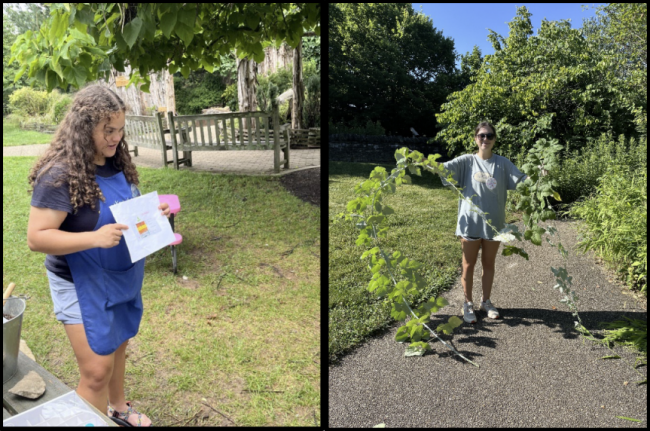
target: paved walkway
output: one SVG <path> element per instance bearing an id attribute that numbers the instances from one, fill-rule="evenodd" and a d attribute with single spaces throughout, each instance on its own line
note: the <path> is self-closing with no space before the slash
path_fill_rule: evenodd
<path id="1" fill-rule="evenodd" d="M 578 309 L 583 323 L 593 333 L 600 333 L 598 322 L 609 322 L 627 317 L 647 320 L 647 301 L 642 295 L 640 300 L 625 287 L 613 281 L 607 271 L 597 264 L 592 252 L 583 255 L 576 252 L 577 237 L 576 222 L 553 221 L 561 236 L 560 242 L 569 252 L 568 263 L 564 261 L 555 248 L 543 241 L 542 246 L 515 242 L 527 251 L 530 261 L 518 256 L 505 257 L 498 253 L 491 299 L 504 319 L 491 320 L 478 310 L 476 325 L 464 323 L 450 336 L 443 335 L 460 353 L 479 364 L 477 368 L 461 359 L 439 342 L 430 343 L 434 350 L 421 357 L 404 357 L 405 345 L 394 341 L 398 325 L 380 332 L 329 368 L 329 427 L 367 428 L 383 423 L 389 428 L 504 427 L 620 427 L 647 428 L 647 386 L 634 383 L 647 378 L 647 367 L 633 368 L 636 355 L 620 347 L 613 348 L 622 359 L 601 360 L 612 353 L 607 348 L 586 340 L 574 330 L 572 313 L 559 301 L 561 294 L 551 287 L 555 284 L 551 267 L 566 266 L 578 298 Z M 453 315 L 461 317 L 463 294 L 459 279 L 451 290 L 442 295 L 450 303 L 433 316 L 433 329 Z M 481 305 L 481 257 L 475 266 L 473 294 L 476 310 Z M 622 416 L 642 420 L 636 423 L 615 417 Z"/>
<path id="2" fill-rule="evenodd" d="M 287 170 L 283 168 L 279 174 L 274 173 L 274 150 L 242 151 L 194 151 L 192 155 L 192 168 L 181 165 L 180 170 L 205 171 L 217 173 L 247 175 L 280 176 L 301 170 L 320 166 L 320 149 L 292 149 L 290 155 L 290 162 L 291 168 Z M 162 157 L 159 151 L 138 146 L 138 157 L 132 157 L 137 166 L 156 168 L 162 168 Z M 41 156 L 50 144 L 34 145 L 3 147 L 3 157 L 12 156 Z M 168 160 L 173 160 L 171 149 L 167 154 Z M 182 156 L 182 151 L 178 156 Z M 172 169 L 174 165 L 169 165 Z"/>

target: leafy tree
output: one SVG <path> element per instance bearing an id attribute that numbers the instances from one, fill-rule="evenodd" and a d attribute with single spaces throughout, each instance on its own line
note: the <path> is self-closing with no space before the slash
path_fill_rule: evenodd
<path id="1" fill-rule="evenodd" d="M 10 55 L 10 48 L 16 39 L 17 35 L 25 32 L 29 30 L 38 31 L 41 25 L 46 18 L 49 12 L 49 8 L 43 4 L 31 3 L 24 4 L 24 9 L 15 8 L 15 4 L 3 4 L 3 114 L 8 113 L 9 101 L 9 96 L 16 90 L 28 85 L 26 76 L 21 77 L 17 82 L 14 78 L 19 69 L 17 64 L 9 64 Z M 44 87 L 38 86 L 39 89 Z"/>
<path id="2" fill-rule="evenodd" d="M 489 36 L 496 53 L 485 57 L 471 84 L 450 96 L 436 117 L 443 129 L 437 136 L 453 152 L 459 148 L 471 153 L 475 149 L 472 136 L 475 125 L 485 119 L 492 122 L 498 130 L 499 144 L 495 151 L 509 158 L 530 149 L 535 141 L 542 138 L 557 139 L 569 151 L 580 148 L 588 141 L 597 138 L 602 132 L 611 131 L 616 135 L 635 133 L 631 106 L 636 102 L 630 98 L 621 81 L 614 79 L 615 60 L 602 54 L 565 20 L 559 22 L 543 20 L 537 36 L 532 36 L 531 15 L 525 7 L 519 7 L 515 19 L 509 23 L 510 31 L 509 37 L 505 39 L 491 30 Z"/>
<path id="3" fill-rule="evenodd" d="M 410 135 L 410 128 L 414 127 L 421 134 L 433 135 L 435 131 L 435 120 L 431 113 L 439 110 L 451 88 L 457 91 L 459 82 L 453 78 L 456 73 L 453 41 L 434 28 L 431 20 L 423 14 L 414 12 L 410 3 L 330 3 L 330 45 L 329 50 L 330 118 L 336 123 L 359 125 L 378 120 L 389 132 Z"/>
<path id="4" fill-rule="evenodd" d="M 221 65 L 221 56 L 236 50 L 239 59 L 251 57 L 260 63 L 264 56 L 263 48 L 274 42 L 277 47 L 285 40 L 292 48 L 298 45 L 305 30 L 315 29 L 315 35 L 320 36 L 320 4 L 316 3 L 153 3 L 131 4 L 114 3 L 67 4 L 53 3 L 50 16 L 38 32 L 28 31 L 18 37 L 12 48 L 10 61 L 18 60 L 21 66 L 16 79 L 27 71 L 29 78 L 46 84 L 48 91 L 71 84 L 77 88 L 100 77 L 108 78 L 111 67 L 123 72 L 125 63 L 131 66 L 132 74 L 129 83 L 143 83 L 141 90 L 147 92 L 149 86 L 148 73 L 168 68 L 172 74 L 179 70 L 186 79 L 191 71 L 202 68 L 210 72 Z"/>
<path id="5" fill-rule="evenodd" d="M 647 135 L 647 3 L 613 3 L 596 8 L 597 16 L 585 21 L 583 25 L 583 31 L 589 43 L 594 45 L 595 49 L 616 60 L 612 65 L 614 76 L 623 81 L 623 89 L 629 91 L 629 96 L 636 106 L 643 106 L 643 109 L 636 108 L 636 114 L 637 132 Z"/>

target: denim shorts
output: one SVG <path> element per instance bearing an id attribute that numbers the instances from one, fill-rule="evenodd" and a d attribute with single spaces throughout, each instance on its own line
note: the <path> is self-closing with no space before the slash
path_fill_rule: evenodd
<path id="1" fill-rule="evenodd" d="M 56 275 L 48 270 L 46 270 L 49 279 L 51 295 L 54 305 L 53 309 L 57 319 L 64 324 L 70 325 L 83 323 L 77 295 L 74 284 Z"/>
<path id="2" fill-rule="evenodd" d="M 482 238 L 478 237 L 472 237 L 458 236 L 458 238 L 461 238 L 467 241 L 476 241 Z M 486 241 L 496 242 L 498 241 L 492 240 L 483 239 Z"/>

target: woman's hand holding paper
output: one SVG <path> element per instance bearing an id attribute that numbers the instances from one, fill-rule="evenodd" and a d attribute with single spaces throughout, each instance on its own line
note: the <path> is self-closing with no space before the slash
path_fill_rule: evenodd
<path id="1" fill-rule="evenodd" d="M 166 203 L 163 203 L 157 208 L 163 210 L 162 214 L 168 218 L 170 217 L 170 211 L 169 204 L 165 202 Z"/>

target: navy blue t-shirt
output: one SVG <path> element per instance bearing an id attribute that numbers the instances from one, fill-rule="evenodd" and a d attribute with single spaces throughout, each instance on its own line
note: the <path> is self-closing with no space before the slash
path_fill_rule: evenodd
<path id="1" fill-rule="evenodd" d="M 34 186 L 34 190 L 31 202 L 32 207 L 45 208 L 61 211 L 69 213 L 58 230 L 76 233 L 93 231 L 99 219 L 99 200 L 96 204 L 94 212 L 88 204 L 78 208 L 77 214 L 73 214 L 73 207 L 70 200 L 69 187 L 68 182 L 64 181 L 60 187 L 52 187 L 54 183 L 62 172 L 62 168 L 55 166 L 45 173 Z M 73 282 L 70 269 L 64 256 L 47 255 L 44 266 L 53 273 L 69 282 Z M 110 177 L 122 172 L 114 167 L 113 158 L 106 158 L 106 163 L 102 166 L 97 165 L 96 176 Z"/>

